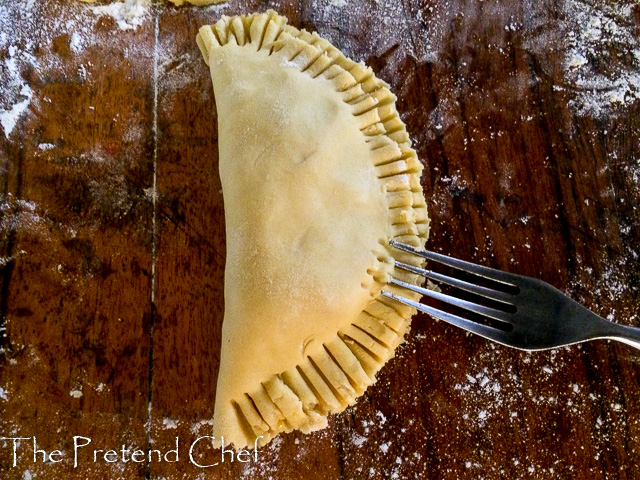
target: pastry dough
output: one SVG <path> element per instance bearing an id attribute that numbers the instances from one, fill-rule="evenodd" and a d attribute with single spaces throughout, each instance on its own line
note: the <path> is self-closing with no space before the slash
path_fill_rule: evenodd
<path id="1" fill-rule="evenodd" d="M 415 265 L 418 260 L 389 247 L 390 238 L 423 247 L 429 224 L 419 177 L 422 168 L 395 108 L 395 97 L 384 82 L 376 78 L 370 68 L 347 59 L 323 37 L 287 25 L 287 19 L 270 11 L 248 16 L 224 17 L 214 25 L 202 27 L 196 40 L 211 71 L 218 115 L 220 174 L 224 195 L 227 241 L 227 258 L 225 272 L 225 308 L 220 369 L 216 394 L 213 431 L 216 445 L 232 443 L 236 448 L 265 444 L 277 433 L 298 429 L 306 433 L 327 426 L 326 414 L 341 411 L 361 395 L 402 340 L 414 310 L 379 295 L 382 288 L 396 290 L 387 284 L 390 275 L 417 283 L 416 277 L 393 267 L 396 258 Z"/>

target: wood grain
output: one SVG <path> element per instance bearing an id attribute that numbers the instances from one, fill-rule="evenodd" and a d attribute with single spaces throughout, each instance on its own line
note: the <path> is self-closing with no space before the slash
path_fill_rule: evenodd
<path id="1" fill-rule="evenodd" d="M 326 430 L 308 435 L 288 433 L 259 451 L 259 461 L 228 462 L 202 470 L 188 461 L 188 444 L 210 432 L 219 359 L 225 250 L 223 205 L 217 169 L 217 135 L 215 103 L 208 71 L 193 40 L 199 27 L 224 15 L 276 8 L 296 26 L 316 30 L 356 60 L 366 61 L 395 91 L 399 110 L 425 167 L 423 184 L 432 220 L 431 250 L 542 279 L 565 291 L 597 313 L 639 327 L 640 178 L 640 101 L 611 102 L 602 112 L 581 111 L 579 103 L 586 93 L 567 69 L 568 34 L 577 28 L 570 7 L 638 33 L 640 15 L 619 19 L 601 2 L 521 2 L 472 0 L 380 2 L 232 1 L 216 8 L 175 8 L 155 3 L 136 30 L 121 31 L 111 17 L 90 14 L 86 6 L 51 0 L 40 1 L 29 16 L 12 0 L 0 9 L 0 45 L 15 45 L 19 77 L 34 91 L 29 108 L 10 135 L 0 138 L 1 185 L 0 228 L 0 316 L 5 335 L 0 336 L 0 437 L 37 437 L 38 448 L 65 450 L 62 463 L 31 463 L 28 440 L 21 444 L 17 467 L 11 466 L 11 442 L 0 442 L 1 478 L 440 479 L 640 479 L 640 354 L 629 347 L 603 341 L 531 354 L 504 348 L 427 317 L 416 316 L 409 337 L 357 404 L 331 419 Z M 180 462 L 83 462 L 72 468 L 72 436 L 88 436 L 96 448 L 171 449 L 180 438 Z M 613 61 L 597 63 L 604 53 L 591 52 L 587 63 L 604 75 L 633 64 L 620 44 L 603 42 Z M 9 109 L 18 97 L 7 62 L 13 54 L 0 48 L 2 109 Z M 194 452 L 197 462 L 218 462 L 221 455 L 202 440 Z"/>
<path id="2" fill-rule="evenodd" d="M 123 58 L 124 39 L 111 40 L 111 29 L 98 26 L 95 35 L 104 43 L 84 53 L 94 65 L 89 76 L 77 74 L 81 60 L 69 50 L 70 35 L 51 31 L 51 47 L 61 66 L 43 71 L 24 71 L 37 99 L 17 134 L 3 139 L 0 148 L 3 167 L 2 256 L 6 261 L 2 273 L 2 317 L 6 332 L 2 347 L 0 382 L 8 398 L 0 404 L 1 432 L 4 437 L 36 437 L 38 449 L 70 451 L 73 435 L 91 438 L 96 449 L 125 444 L 144 448 L 147 441 L 145 429 L 149 386 L 149 342 L 152 208 L 145 190 L 151 185 L 153 166 L 147 154 L 151 133 L 152 105 L 148 80 L 152 70 L 151 58 Z M 24 470 L 42 478 L 106 478 L 113 474 L 113 466 L 83 458 L 76 470 L 68 461 L 58 464 L 31 463 L 32 441 L 23 441 L 19 468 L 10 468 L 10 449 L 2 449 L 2 478 L 24 478 Z M 118 473 L 131 479 L 144 475 L 144 464 L 118 464 Z M 60 14 L 57 4 L 41 4 L 39 14 L 45 17 Z M 153 42 L 153 29 L 143 28 L 136 33 L 141 41 Z M 36 58 L 44 62 L 49 52 L 39 50 Z M 53 148 L 41 150 L 39 144 L 52 144 Z"/>

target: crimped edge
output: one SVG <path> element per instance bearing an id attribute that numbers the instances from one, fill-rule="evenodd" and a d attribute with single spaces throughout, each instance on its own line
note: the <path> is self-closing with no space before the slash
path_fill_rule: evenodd
<path id="1" fill-rule="evenodd" d="M 375 77 L 371 68 L 347 58 L 339 50 L 317 34 L 298 29 L 287 24 L 287 19 L 271 10 L 246 16 L 223 16 L 216 24 L 203 26 L 199 31 L 196 41 L 208 66 L 211 51 L 229 44 L 267 51 L 269 55 L 279 56 L 284 65 L 295 67 L 314 78 L 320 76 L 331 81 L 359 123 L 360 129 L 371 149 L 374 166 L 378 176 L 383 182 L 392 224 L 392 239 L 417 247 L 423 247 L 429 232 L 429 219 L 420 181 L 422 167 L 395 106 L 396 98 L 385 82 Z M 306 433 L 323 428 L 327 425 L 326 414 L 340 412 L 350 405 L 376 380 L 376 374 L 393 355 L 396 347 L 403 341 L 415 309 L 379 295 L 352 323 L 338 332 L 334 338 L 324 344 L 321 351 L 307 357 L 303 363 L 288 371 L 275 375 L 232 403 L 245 438 L 231 441 L 237 449 L 252 446 L 257 438 L 259 447 L 265 444 L 278 434 L 298 429 Z M 380 262 L 392 263 L 396 260 L 421 267 L 421 262 L 418 258 L 387 246 L 382 244 L 376 254 Z M 373 278 L 388 290 L 419 301 L 420 296 L 386 283 L 385 278 Z M 393 277 L 416 284 L 422 281 L 418 276 L 394 267 Z"/>

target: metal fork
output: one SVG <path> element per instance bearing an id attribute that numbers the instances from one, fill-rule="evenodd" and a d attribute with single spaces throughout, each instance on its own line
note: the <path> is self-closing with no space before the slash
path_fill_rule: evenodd
<path id="1" fill-rule="evenodd" d="M 640 349 L 640 328 L 620 325 L 602 318 L 543 281 L 486 267 L 425 250 L 418 250 L 408 245 L 392 241 L 391 245 L 396 248 L 455 269 L 493 281 L 502 289 L 494 289 L 428 270 L 422 269 L 396 261 L 397 267 L 430 279 L 491 300 L 495 308 L 418 286 L 393 278 L 390 283 L 497 321 L 490 325 L 456 315 L 409 299 L 384 289 L 381 294 L 493 341 L 514 348 L 531 351 L 548 349 L 598 339 L 612 339 Z"/>

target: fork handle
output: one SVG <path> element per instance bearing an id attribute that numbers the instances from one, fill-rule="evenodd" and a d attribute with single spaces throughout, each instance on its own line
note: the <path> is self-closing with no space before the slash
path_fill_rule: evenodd
<path id="1" fill-rule="evenodd" d="M 597 336 L 597 338 L 609 339 L 618 341 L 639 349 L 640 349 L 640 328 L 617 324 L 600 317 L 598 317 L 602 320 L 601 327 L 601 331 Z"/>

